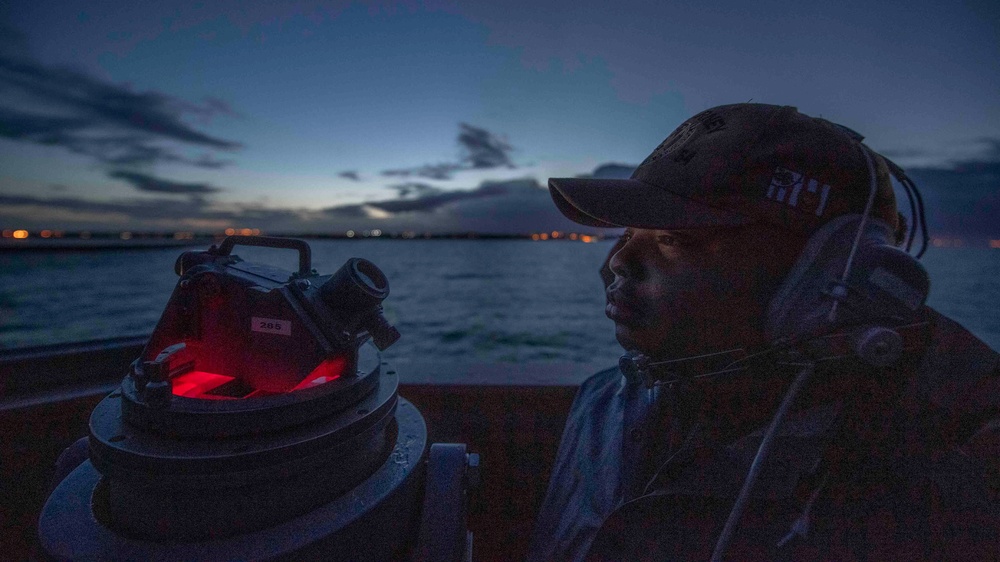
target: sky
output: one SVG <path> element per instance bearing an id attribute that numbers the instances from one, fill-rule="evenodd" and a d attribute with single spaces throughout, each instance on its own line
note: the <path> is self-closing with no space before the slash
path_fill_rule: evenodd
<path id="1" fill-rule="evenodd" d="M 38 0 L 0 2 L 0 228 L 219 232 L 227 227 L 260 229 L 268 233 L 325 233 L 377 228 L 387 231 L 517 233 L 575 228 L 557 212 L 544 186 L 548 177 L 591 175 L 624 176 L 688 116 L 718 104 L 748 101 L 790 105 L 862 132 L 868 145 L 905 167 L 924 193 L 933 234 L 1000 240 L 1000 17 L 988 2 L 811 2 L 599 2 L 595 1 L 383 2 L 71 2 Z"/>

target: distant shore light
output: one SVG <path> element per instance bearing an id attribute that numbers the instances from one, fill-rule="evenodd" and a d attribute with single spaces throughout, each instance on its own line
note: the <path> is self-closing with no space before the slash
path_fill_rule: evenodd
<path id="1" fill-rule="evenodd" d="M 353 230 L 349 230 L 345 233 L 348 238 L 352 238 L 355 237 L 355 233 Z"/>
<path id="2" fill-rule="evenodd" d="M 39 233 L 42 238 L 50 238 L 53 234 L 51 230 L 43 230 Z"/>
<path id="3" fill-rule="evenodd" d="M 133 235 L 132 234 L 131 232 L 125 231 L 120 234 L 120 238 L 123 240 L 127 240 L 131 239 Z"/>
<path id="4" fill-rule="evenodd" d="M 225 233 L 227 236 L 231 236 L 235 234 L 236 232 L 237 231 L 233 228 L 227 228 L 225 229 Z"/>
<path id="5" fill-rule="evenodd" d="M 953 248 L 959 248 L 965 246 L 965 241 L 960 238 L 954 238 L 936 237 L 931 239 L 931 243 L 934 247 Z"/>
<path id="6" fill-rule="evenodd" d="M 25 239 L 29 237 L 29 234 L 27 230 L 14 230 L 12 233 L 12 237 L 16 239 Z"/>

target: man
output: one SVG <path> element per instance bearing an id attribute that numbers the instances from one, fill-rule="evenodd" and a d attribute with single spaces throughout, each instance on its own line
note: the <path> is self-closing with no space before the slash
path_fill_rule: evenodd
<path id="1" fill-rule="evenodd" d="M 862 144 L 858 133 L 787 107 L 741 103 L 707 110 L 682 123 L 626 180 L 550 179 L 552 199 L 566 216 L 584 225 L 627 228 L 605 263 L 606 311 L 627 354 L 618 368 L 597 373 L 582 385 L 570 414 L 532 542 L 530 560 L 809 559 L 886 559 L 995 558 L 1000 556 L 1000 422 L 1000 370 L 997 353 L 956 324 L 923 305 L 928 279 L 916 260 L 893 246 L 904 238 L 887 162 Z"/>

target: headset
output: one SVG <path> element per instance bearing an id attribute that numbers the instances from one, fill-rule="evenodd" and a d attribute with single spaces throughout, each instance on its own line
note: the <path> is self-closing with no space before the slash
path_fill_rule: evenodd
<path id="1" fill-rule="evenodd" d="M 916 320 L 916 313 L 925 303 L 929 290 L 929 277 L 918 259 L 926 248 L 926 230 L 921 199 L 916 195 L 917 207 L 911 207 L 912 219 L 904 250 L 895 246 L 893 228 L 885 222 L 870 216 L 878 187 L 872 150 L 859 142 L 870 176 L 869 196 L 863 213 L 836 217 L 817 230 L 807 242 L 799 258 L 772 299 L 767 312 L 766 332 L 774 347 L 789 347 L 852 326 L 868 326 L 890 330 Z M 880 345 L 881 354 L 873 354 L 873 349 L 864 346 L 863 333 L 856 349 L 859 359 L 877 366 L 889 365 L 897 354 Z M 907 252 L 912 245 L 914 230 L 918 222 L 924 229 L 924 241 L 916 258 Z M 904 187 L 912 206 L 915 201 L 910 192 L 918 193 L 915 187 L 893 163 L 890 168 Z"/>
<path id="2" fill-rule="evenodd" d="M 768 307 L 766 331 L 772 344 L 768 351 L 795 350 L 800 368 L 767 429 L 713 552 L 712 561 L 721 560 L 733 536 L 783 420 L 799 392 L 813 376 L 817 362 L 840 358 L 856 359 L 872 367 L 882 368 L 894 365 L 925 323 L 921 321 L 919 313 L 929 293 L 929 278 L 919 259 L 926 250 L 928 239 L 923 202 L 917 187 L 896 164 L 875 153 L 861 142 L 862 136 L 845 127 L 833 124 L 853 138 L 864 156 L 870 179 L 869 195 L 863 214 L 844 215 L 831 220 L 813 234 Z M 893 244 L 895 236 L 891 225 L 870 216 L 878 188 L 875 164 L 877 157 L 885 162 L 891 173 L 903 187 L 910 205 L 911 221 L 901 249 Z M 779 546 L 795 535 L 803 533 L 811 499 L 805 511 Z M 922 236 L 921 246 L 915 256 L 909 254 L 919 225 Z"/>

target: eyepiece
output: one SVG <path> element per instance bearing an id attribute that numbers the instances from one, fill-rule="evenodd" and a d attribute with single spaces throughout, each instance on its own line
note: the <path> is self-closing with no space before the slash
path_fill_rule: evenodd
<path id="1" fill-rule="evenodd" d="M 388 280 L 380 269 L 371 262 L 361 258 L 350 258 L 320 289 L 320 295 L 326 305 L 345 314 L 349 329 L 368 332 L 376 346 L 383 351 L 400 337 L 399 333 L 382 315 L 381 303 L 389 294 Z"/>
<path id="2" fill-rule="evenodd" d="M 371 262 L 365 259 L 355 258 L 348 262 L 351 266 L 353 276 L 374 295 L 379 295 L 379 298 L 383 299 L 387 296 L 389 291 L 388 282 L 382 271 Z"/>
<path id="3" fill-rule="evenodd" d="M 385 276 L 377 266 L 370 261 L 360 258 L 350 258 L 320 289 L 320 293 L 324 301 L 332 308 L 354 312 L 377 306 L 389 295 L 389 285 Z"/>

